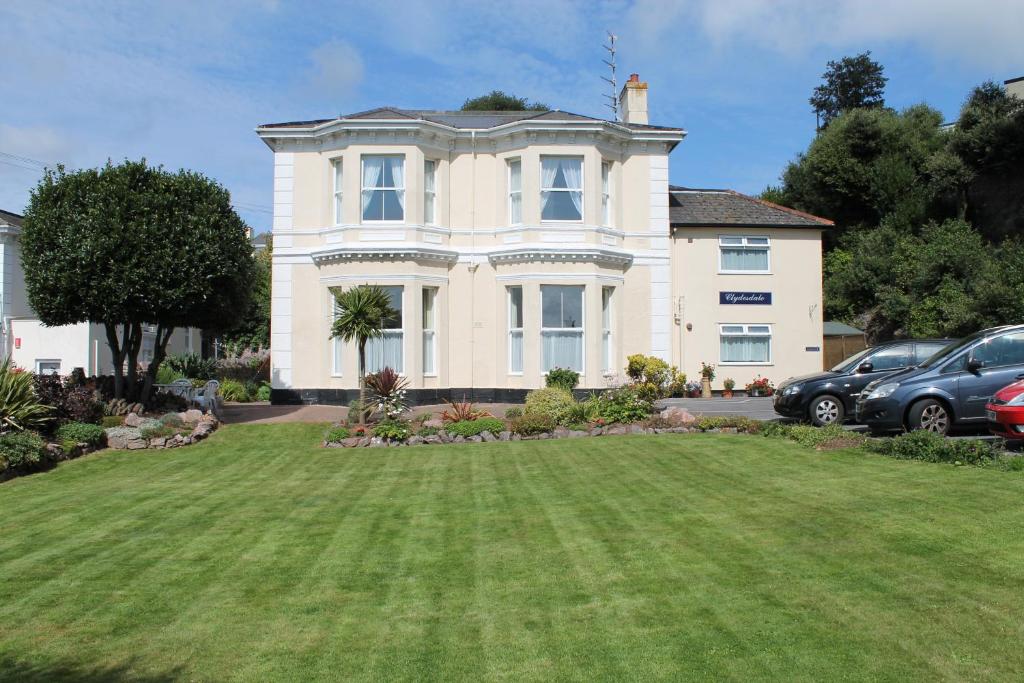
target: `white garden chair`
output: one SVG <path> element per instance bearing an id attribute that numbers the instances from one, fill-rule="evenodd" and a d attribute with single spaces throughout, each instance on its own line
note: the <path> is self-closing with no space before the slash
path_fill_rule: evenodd
<path id="1" fill-rule="evenodd" d="M 219 382 L 215 380 L 210 380 L 204 386 L 192 395 L 192 402 L 196 404 L 202 410 L 216 414 L 219 412 Z"/>
<path id="2" fill-rule="evenodd" d="M 184 378 L 176 380 L 166 387 L 166 390 L 175 395 L 179 396 L 187 401 L 191 400 L 193 392 L 193 388 L 191 380 Z"/>

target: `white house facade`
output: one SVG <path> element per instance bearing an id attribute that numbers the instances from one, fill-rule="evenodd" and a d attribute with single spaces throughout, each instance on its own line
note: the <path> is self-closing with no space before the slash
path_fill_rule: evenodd
<path id="1" fill-rule="evenodd" d="M 626 356 L 637 353 L 660 356 L 695 376 L 701 361 L 725 364 L 739 385 L 759 374 L 778 378 L 821 368 L 821 231 L 830 223 L 722 190 L 712 211 L 697 210 L 710 203 L 708 191 L 669 190 L 669 155 L 685 136 L 684 130 L 647 123 L 647 84 L 633 76 L 620 95 L 623 122 L 611 122 L 564 112 L 441 112 L 384 108 L 330 119 L 262 125 L 256 131 L 274 153 L 274 200 L 271 344 L 273 401 L 347 404 L 359 387 L 356 345 L 329 339 L 336 291 L 366 283 L 385 286 L 399 314 L 368 347 L 369 370 L 390 366 L 409 378 L 412 400 L 421 404 L 465 396 L 477 400 L 516 400 L 543 383 L 547 370 L 570 366 L 581 373 L 580 387 L 598 389 L 622 383 Z"/>

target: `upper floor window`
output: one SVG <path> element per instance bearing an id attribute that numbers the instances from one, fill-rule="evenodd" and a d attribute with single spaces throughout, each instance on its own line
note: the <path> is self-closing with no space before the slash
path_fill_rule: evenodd
<path id="1" fill-rule="evenodd" d="M 611 226 L 612 222 L 611 217 L 612 208 L 611 201 L 611 162 L 602 162 L 601 169 L 602 195 L 602 217 L 604 226 Z"/>
<path id="2" fill-rule="evenodd" d="M 581 157 L 562 157 L 549 156 L 541 158 L 541 218 L 545 221 L 583 221 L 583 173 Z"/>
<path id="3" fill-rule="evenodd" d="M 522 223 L 522 167 L 521 160 L 517 159 L 507 161 L 508 169 L 508 185 L 509 195 L 508 199 L 509 211 L 509 221 L 510 225 L 518 225 Z"/>
<path id="4" fill-rule="evenodd" d="M 720 258 L 719 271 L 725 273 L 770 273 L 770 245 L 768 237 L 746 236 L 719 236 Z"/>
<path id="5" fill-rule="evenodd" d="M 436 222 L 435 216 L 436 206 L 436 168 L 437 162 L 433 160 L 426 160 L 424 164 L 424 220 L 425 224 L 432 225 Z"/>
<path id="6" fill-rule="evenodd" d="M 343 163 L 341 159 L 338 159 L 333 162 L 334 178 L 333 183 L 334 211 L 334 225 L 340 225 L 343 221 L 342 209 L 343 187 Z"/>
<path id="7" fill-rule="evenodd" d="M 403 221 L 405 214 L 405 192 L 404 155 L 391 155 L 387 156 L 362 156 L 362 220 L 367 221 Z"/>

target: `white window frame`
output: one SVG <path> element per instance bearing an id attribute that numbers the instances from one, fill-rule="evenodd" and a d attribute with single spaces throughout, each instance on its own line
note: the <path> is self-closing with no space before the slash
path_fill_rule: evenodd
<path id="1" fill-rule="evenodd" d="M 383 344 L 383 339 L 387 337 L 399 336 L 401 340 L 401 368 L 391 368 L 403 377 L 407 375 L 406 368 L 406 339 L 405 335 L 406 311 L 406 292 L 408 288 L 403 285 L 398 285 L 382 284 L 381 287 L 385 289 L 396 288 L 401 291 L 400 297 L 401 307 L 399 312 L 400 322 L 399 328 L 382 328 L 383 335 L 380 338 Z M 376 369 L 372 369 L 367 366 L 366 373 L 377 372 L 384 368 Z M 368 340 L 368 344 L 377 340 Z"/>
<path id="2" fill-rule="evenodd" d="M 424 200 L 423 212 L 425 225 L 437 226 L 437 178 L 438 162 L 433 159 L 424 159 L 424 176 L 423 180 Z M 433 180 L 433 189 L 429 188 L 427 183 L 428 171 L 427 173 L 428 165 L 431 170 L 429 174 Z M 429 203 L 431 210 L 431 218 L 427 221 L 427 207 Z"/>
<path id="3" fill-rule="evenodd" d="M 362 203 L 363 194 L 368 191 L 392 191 L 399 192 L 405 197 L 406 186 L 382 186 L 369 188 L 362 185 L 365 175 L 364 167 L 366 158 L 379 158 L 386 157 L 402 159 L 402 175 L 404 183 L 408 183 L 405 154 L 363 154 L 360 158 L 360 181 L 359 214 L 361 223 L 368 224 L 406 224 L 407 208 L 403 201 L 402 219 L 365 219 Z"/>
<path id="4" fill-rule="evenodd" d="M 509 226 L 518 226 L 523 224 L 523 196 L 522 187 L 523 183 L 522 166 L 522 159 L 518 157 L 512 158 L 506 160 L 507 190 L 508 188 L 507 207 Z M 519 169 L 519 190 L 513 189 L 512 180 L 512 165 L 518 165 Z M 519 203 L 519 219 L 515 221 L 513 213 L 513 199 L 518 197 Z"/>
<path id="5" fill-rule="evenodd" d="M 613 375 L 615 371 L 614 352 L 614 300 L 615 288 L 610 286 L 602 286 L 602 371 L 605 376 Z"/>
<path id="6" fill-rule="evenodd" d="M 438 377 L 437 361 L 438 356 L 437 349 L 437 318 L 438 314 L 437 303 L 439 288 L 435 287 L 422 287 L 421 292 L 422 352 L 423 372 L 424 377 Z M 429 329 L 426 324 L 426 306 L 428 295 L 430 299 L 431 320 Z M 426 370 L 428 357 L 426 353 L 428 336 L 431 341 L 430 348 L 432 352 L 430 359 L 430 371 Z"/>
<path id="7" fill-rule="evenodd" d="M 541 222 L 547 224 L 583 224 L 586 216 L 586 193 L 585 188 L 586 184 L 585 157 L 577 155 L 539 155 L 539 175 L 541 187 L 538 196 L 538 204 L 540 211 Z M 543 188 L 543 160 L 554 159 L 575 159 L 580 161 L 580 185 L 579 189 L 571 188 Z M 543 219 L 543 192 L 576 192 L 580 192 L 581 200 L 580 219 Z"/>
<path id="8" fill-rule="evenodd" d="M 343 160 L 341 157 L 332 160 L 333 192 L 333 205 L 332 209 L 333 215 L 333 223 L 335 226 L 343 224 L 343 177 L 344 173 Z"/>
<path id="9" fill-rule="evenodd" d="M 342 377 L 342 359 L 344 351 L 344 343 L 342 339 L 338 337 L 331 337 L 331 377 Z M 337 319 L 340 312 L 340 308 L 333 296 L 332 291 L 332 309 L 330 317 L 330 325 L 333 329 L 333 324 Z"/>
<path id="10" fill-rule="evenodd" d="M 611 190 L 612 182 L 612 162 L 608 161 L 602 160 L 601 164 L 602 220 L 603 227 L 612 227 L 613 223 L 612 216 L 612 194 Z"/>
<path id="11" fill-rule="evenodd" d="M 718 242 L 718 274 L 739 274 L 743 275 L 772 274 L 772 251 L 771 238 L 764 235 L 719 235 Z M 763 270 L 737 270 L 723 268 L 723 251 L 726 247 L 734 249 L 767 250 L 767 268 Z M 765 242 L 753 244 L 748 241 L 752 239 Z"/>
<path id="12" fill-rule="evenodd" d="M 35 371 L 38 376 L 44 374 L 61 376 L 62 364 L 62 359 L 45 358 L 47 359 L 35 359 Z M 55 372 L 42 373 L 42 364 L 56 364 L 57 367 Z"/>
<path id="13" fill-rule="evenodd" d="M 543 341 L 545 332 L 570 332 L 579 333 L 581 349 L 581 367 L 574 370 L 584 377 L 586 370 L 586 326 L 587 322 L 586 301 L 586 287 L 582 285 L 566 284 L 568 285 L 552 284 L 550 285 L 541 285 L 541 300 L 539 308 L 540 324 L 540 367 L 542 376 L 546 377 L 549 371 L 544 369 L 544 360 Z M 543 321 L 543 286 L 576 287 L 580 290 L 581 298 L 581 323 L 579 328 L 553 328 L 545 327 Z"/>
<path id="14" fill-rule="evenodd" d="M 508 336 L 507 341 L 508 345 L 507 364 L 508 374 L 512 376 L 522 376 L 524 365 L 524 332 L 523 323 L 525 319 L 524 305 L 524 288 L 520 285 L 506 286 L 506 300 Z M 519 360 L 519 370 L 514 370 L 512 350 L 513 346 L 512 339 L 518 335 L 520 342 L 519 346 L 521 354 Z M 513 317 L 512 295 L 514 290 L 519 290 L 519 314 L 521 319 L 516 327 Z"/>
<path id="15" fill-rule="evenodd" d="M 770 366 L 774 364 L 773 324 L 768 323 L 719 323 L 719 364 L 727 366 Z M 725 361 L 721 359 L 721 340 L 722 336 L 739 337 L 768 337 L 768 361 Z M 753 332 L 750 328 L 767 328 L 767 334 L 761 331 Z M 726 329 L 734 327 L 741 327 L 743 331 L 726 331 Z"/>

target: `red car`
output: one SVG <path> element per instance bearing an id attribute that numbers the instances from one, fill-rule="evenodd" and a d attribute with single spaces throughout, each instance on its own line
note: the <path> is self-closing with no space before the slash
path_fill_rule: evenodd
<path id="1" fill-rule="evenodd" d="M 986 413 L 987 421 L 990 431 L 995 435 L 1010 439 L 1024 439 L 1024 379 L 1009 385 L 998 391 L 986 406 Z"/>

